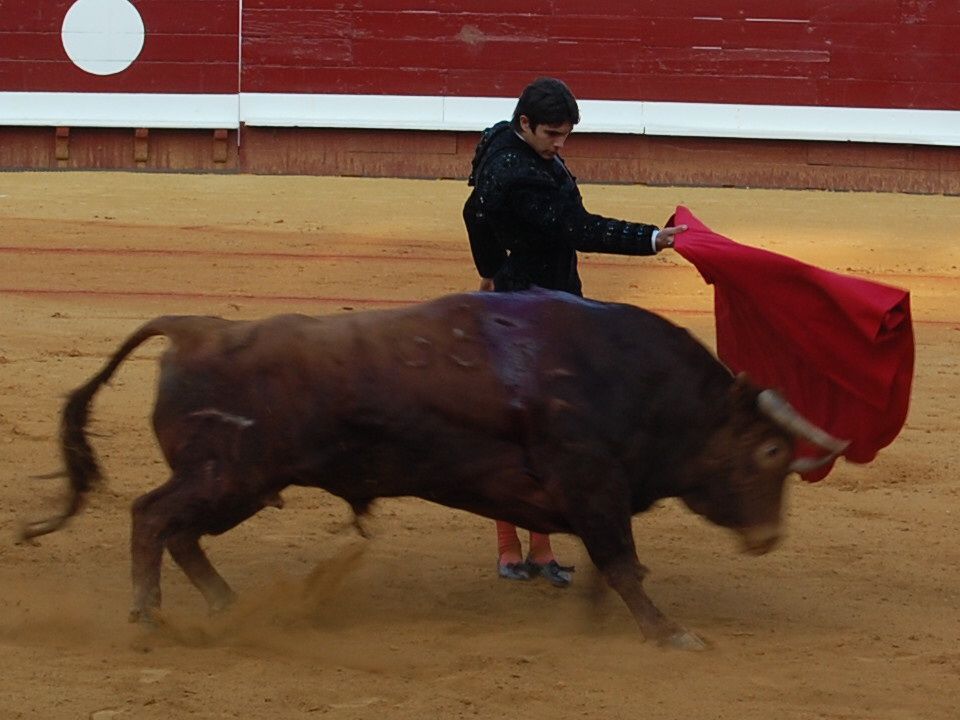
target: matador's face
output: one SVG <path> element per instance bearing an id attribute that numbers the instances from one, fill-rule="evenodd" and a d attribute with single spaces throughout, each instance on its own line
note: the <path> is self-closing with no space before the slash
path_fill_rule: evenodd
<path id="1" fill-rule="evenodd" d="M 541 123 L 534 129 L 532 129 L 528 116 L 520 115 L 521 136 L 537 153 L 541 157 L 548 160 L 552 159 L 561 151 L 566 140 L 572 131 L 573 126 L 570 122 L 554 125 Z"/>

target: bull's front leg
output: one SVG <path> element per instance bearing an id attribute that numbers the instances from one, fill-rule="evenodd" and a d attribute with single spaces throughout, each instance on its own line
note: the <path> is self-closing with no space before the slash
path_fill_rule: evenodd
<path id="1" fill-rule="evenodd" d="M 638 561 L 632 532 L 630 511 L 630 489 L 623 472 L 603 451 L 582 443 L 572 452 L 569 446 L 559 448 L 548 465 L 551 477 L 559 482 L 555 487 L 562 495 L 562 505 L 567 508 L 568 519 L 585 546 L 592 560 L 607 582 L 623 599 L 639 626 L 645 638 L 654 640 L 663 645 L 680 649 L 703 649 L 707 646 L 700 638 L 669 619 L 655 606 L 642 587 L 647 570 Z"/>
<path id="2" fill-rule="evenodd" d="M 529 450 L 534 470 L 543 481 L 547 493 L 562 510 L 570 525 L 583 542 L 592 561 L 608 583 L 622 598 L 637 622 L 644 637 L 666 646 L 682 649 L 703 649 L 707 646 L 700 638 L 669 619 L 655 606 L 644 590 L 642 583 L 647 570 L 638 562 L 631 525 L 631 488 L 622 466 L 610 455 L 605 442 L 592 438 L 590 425 L 579 420 L 574 414 L 563 411 L 568 406 L 558 405 L 559 410 L 548 418 L 555 424 L 544 423 L 542 429 L 548 441 Z"/>
<path id="3" fill-rule="evenodd" d="M 704 641 L 694 634 L 668 618 L 656 607 L 643 588 L 643 580 L 648 570 L 640 564 L 634 554 L 630 553 L 605 562 L 599 567 L 608 584 L 621 596 L 638 624 L 645 638 L 654 640 L 667 647 L 686 650 L 702 650 L 706 648 Z"/>

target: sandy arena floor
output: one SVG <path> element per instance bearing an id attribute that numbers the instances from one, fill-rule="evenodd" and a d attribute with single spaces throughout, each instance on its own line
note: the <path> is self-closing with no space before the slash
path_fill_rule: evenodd
<path id="1" fill-rule="evenodd" d="M 569 590 L 497 580 L 493 522 L 415 500 L 384 501 L 374 509 L 367 543 L 343 527 L 349 516 L 345 504 L 319 491 L 287 491 L 285 510 L 270 509 L 204 546 L 244 599 L 223 617 L 208 618 L 202 599 L 170 563 L 164 563 L 168 631 L 151 634 L 125 621 L 129 599 L 128 530 L 130 501 L 166 478 L 148 426 L 160 340 L 145 345 L 97 398 L 94 442 L 110 480 L 73 524 L 33 546 L 13 544 L 17 523 L 50 513 L 60 495 L 61 481 L 29 477 L 58 469 L 56 435 L 61 397 L 90 376 L 133 328 L 158 313 L 195 313 L 247 319 L 281 312 L 328 313 L 410 302 L 477 287 L 458 213 L 466 187 L 453 182 L 321 178 L 27 173 L 0 175 L 0 655 L 0 718 L 439 718 L 601 718 L 775 720 L 949 720 L 960 716 L 960 400 L 960 198 L 871 194 L 585 186 L 586 205 L 596 212 L 660 223 L 682 202 L 722 234 L 820 265 L 911 289 L 918 354 L 911 412 L 903 434 L 869 466 L 840 465 L 824 483 L 791 485 L 787 542 L 763 559 L 739 556 L 732 538 L 669 501 L 633 522 L 642 561 L 654 570 L 646 588 L 664 610 L 715 644 L 705 653 L 666 652 L 644 642 L 618 597 L 590 604 L 590 564 L 574 538 L 556 538 L 560 559 L 577 564 L 576 582 Z M 588 295 L 654 308 L 712 344 L 712 293 L 689 264 L 670 252 L 654 258 L 586 257 L 583 273 Z"/>

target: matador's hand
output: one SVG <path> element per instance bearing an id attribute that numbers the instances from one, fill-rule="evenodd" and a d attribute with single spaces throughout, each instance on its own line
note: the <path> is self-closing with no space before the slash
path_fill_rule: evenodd
<path id="1" fill-rule="evenodd" d="M 687 225 L 666 227 L 660 230 L 657 236 L 656 243 L 656 249 L 659 251 L 668 248 L 673 248 L 675 236 L 687 230 Z"/>

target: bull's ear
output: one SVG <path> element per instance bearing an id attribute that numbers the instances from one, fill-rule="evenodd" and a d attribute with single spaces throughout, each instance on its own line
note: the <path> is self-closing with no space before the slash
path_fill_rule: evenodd
<path id="1" fill-rule="evenodd" d="M 730 390 L 732 403 L 736 407 L 749 407 L 754 405 L 758 394 L 758 390 L 750 380 L 746 372 L 740 371 L 736 376 L 733 384 Z"/>
<path id="2" fill-rule="evenodd" d="M 734 384 L 731 389 L 732 394 L 736 397 L 742 397 L 751 394 L 755 395 L 757 393 L 757 389 L 751 381 L 746 372 L 742 371 L 735 376 Z"/>

